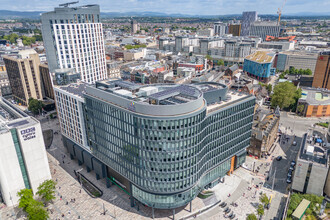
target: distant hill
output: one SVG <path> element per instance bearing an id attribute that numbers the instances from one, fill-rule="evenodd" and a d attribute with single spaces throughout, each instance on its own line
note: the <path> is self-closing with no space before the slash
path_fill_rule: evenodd
<path id="1" fill-rule="evenodd" d="M 40 18 L 40 14 L 45 12 L 39 11 L 28 11 L 26 12 L 18 11 L 0 10 L 0 19 L 21 19 L 25 18 L 30 19 L 36 19 Z"/>
<path id="2" fill-rule="evenodd" d="M 160 12 L 151 12 L 148 11 L 144 12 L 101 12 L 101 17 L 105 18 L 124 17 L 184 17 L 217 18 L 222 18 L 239 17 L 242 15 L 240 14 L 215 15 L 192 15 L 176 13 L 174 14 L 168 14 Z M 40 19 L 40 14 L 46 11 L 16 11 L 4 10 L 0 10 L 0 19 Z M 284 14 L 281 16 L 290 17 L 306 17 L 311 16 L 320 17 L 330 17 L 329 14 L 325 13 L 305 12 L 301 12 L 299 13 Z M 258 15 L 261 17 L 273 17 L 271 16 L 277 17 L 277 14 L 269 15 L 263 14 L 265 15 Z"/>

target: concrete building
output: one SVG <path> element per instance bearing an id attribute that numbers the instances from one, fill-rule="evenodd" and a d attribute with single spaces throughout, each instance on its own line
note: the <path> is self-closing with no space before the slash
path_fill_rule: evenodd
<path id="1" fill-rule="evenodd" d="M 296 69 L 309 69 L 314 73 L 317 60 L 317 54 L 308 52 L 309 51 L 286 51 L 278 54 L 278 58 L 276 66 L 278 70 L 283 71 L 288 70 L 290 67 L 294 67 Z"/>
<path id="2" fill-rule="evenodd" d="M 3 57 L 6 67 L 9 80 L 13 95 L 13 98 L 23 105 L 28 105 L 29 98 L 33 98 L 35 99 L 42 100 L 43 98 L 42 92 L 41 79 L 39 71 L 40 60 L 38 54 L 34 50 L 31 49 L 19 51 L 18 56 L 14 57 L 15 56 L 5 56 Z"/>
<path id="3" fill-rule="evenodd" d="M 228 34 L 232 34 L 234 36 L 240 36 L 241 32 L 241 24 L 230 24 L 228 30 Z"/>
<path id="4" fill-rule="evenodd" d="M 241 36 L 249 36 L 250 34 L 250 28 L 251 24 L 258 20 L 258 16 L 256 11 L 249 11 L 247 12 L 243 12 L 242 16 L 241 29 Z"/>
<path id="5" fill-rule="evenodd" d="M 280 27 L 276 22 L 268 21 L 256 21 L 251 24 L 250 29 L 249 35 L 251 36 L 255 36 L 260 37 L 264 40 L 266 39 L 267 35 L 278 37 L 280 33 Z"/>
<path id="6" fill-rule="evenodd" d="M 326 51 L 328 52 L 323 52 L 318 55 L 317 62 L 315 67 L 313 83 L 313 87 L 318 88 L 324 88 L 330 90 L 330 51 Z"/>
<path id="7" fill-rule="evenodd" d="M 33 193 L 35 194 L 39 185 L 46 180 L 51 179 L 51 175 L 50 171 L 40 122 L 34 118 L 27 115 L 12 105 L 6 100 L 0 97 L 0 152 L 0 199 L 8 206 L 14 206 L 18 204 L 19 197 L 18 197 L 17 192 L 24 188 L 32 189 Z"/>
<path id="8" fill-rule="evenodd" d="M 115 61 L 111 61 L 113 62 L 107 62 L 107 68 L 108 74 L 108 78 L 120 78 L 120 68 L 119 64 Z"/>
<path id="9" fill-rule="evenodd" d="M 302 96 L 298 101 L 297 106 L 302 106 L 303 106 L 302 111 L 297 107 L 297 113 L 298 113 L 306 117 L 326 117 L 330 116 L 330 91 L 325 89 L 326 90 L 322 90 L 313 88 L 303 88 L 302 92 Z"/>
<path id="10" fill-rule="evenodd" d="M 146 48 L 139 48 L 141 49 L 137 49 L 125 50 L 124 53 L 124 60 L 127 61 L 132 61 L 142 59 L 146 56 Z"/>
<path id="11" fill-rule="evenodd" d="M 277 137 L 278 127 L 279 127 L 280 115 L 272 112 L 266 112 L 260 109 L 257 109 L 257 111 L 254 116 L 252 131 L 251 144 L 249 148 L 248 149 L 248 153 L 260 157 L 258 158 L 263 157 L 270 153 L 272 149 L 274 143 Z"/>
<path id="12" fill-rule="evenodd" d="M 66 68 L 74 68 L 77 72 L 81 74 L 81 80 L 87 83 L 95 83 L 95 81 L 102 80 L 107 78 L 106 60 L 105 55 L 104 39 L 102 25 L 100 21 L 100 10 L 98 5 L 86 5 L 88 6 L 74 7 L 70 7 L 66 6 L 62 7 L 56 7 L 54 11 L 45 13 L 41 15 L 43 40 L 46 51 L 47 59 L 50 73 L 54 73 L 55 69 Z"/>
<path id="13" fill-rule="evenodd" d="M 206 28 L 208 29 L 199 30 L 198 29 L 197 34 L 198 36 L 202 36 L 213 37 L 214 35 L 214 29 L 210 28 Z"/>
<path id="14" fill-rule="evenodd" d="M 223 24 L 225 23 L 218 21 L 220 22 L 215 22 L 214 25 L 214 34 L 220 36 L 220 37 L 225 35 L 226 33 L 227 28 L 227 24 Z"/>
<path id="15" fill-rule="evenodd" d="M 294 50 L 295 48 L 295 42 L 293 41 L 286 41 L 288 42 L 280 41 L 270 41 L 266 42 L 263 42 L 258 44 L 258 48 L 265 49 L 274 49 L 280 51 Z"/>
<path id="16" fill-rule="evenodd" d="M 47 64 L 40 64 L 39 66 L 39 70 L 41 77 L 42 82 L 43 92 L 44 97 L 46 97 L 54 100 L 54 94 L 52 82 L 51 76 L 49 72 L 49 69 Z"/>
<path id="17" fill-rule="evenodd" d="M 273 68 L 273 61 L 275 57 L 274 53 L 270 51 L 256 51 L 256 52 L 248 56 L 244 59 L 244 63 L 243 70 L 250 76 L 254 77 L 259 80 L 263 82 L 267 82 L 270 80 L 270 76 L 275 74 L 275 68 Z"/>
<path id="18" fill-rule="evenodd" d="M 329 168 L 328 159 L 329 161 L 328 148 L 328 143 L 326 138 L 323 133 L 315 130 L 311 130 L 304 135 L 297 158 L 296 163 L 296 167 L 293 175 L 292 188 L 293 190 L 298 192 L 317 195 L 322 197 L 323 193 Z"/>
<path id="19" fill-rule="evenodd" d="M 6 71 L 0 71 L 0 96 L 2 96 L 2 91 L 6 88 L 10 87 L 8 76 Z"/>
<path id="20" fill-rule="evenodd" d="M 138 30 L 138 25 L 137 21 L 132 19 L 131 22 L 131 32 L 132 34 L 136 34 Z"/>
<path id="21" fill-rule="evenodd" d="M 153 208 L 162 209 L 170 209 L 183 206 L 192 201 L 202 189 L 215 186 L 223 176 L 231 173 L 245 161 L 246 149 L 249 146 L 255 100 L 254 96 L 250 95 L 240 96 L 227 92 L 227 86 L 216 83 L 205 83 L 194 85 L 165 85 L 159 84 L 144 86 L 119 80 L 98 81 L 95 86 L 87 86 L 84 93 L 86 116 L 85 120 L 86 134 L 91 151 L 91 154 L 71 139 L 63 136 L 63 141 L 71 155 L 87 166 L 89 170 L 94 168 L 97 178 L 106 178 L 107 186 L 116 185 L 130 195 L 131 205 L 135 204 L 134 200 Z"/>

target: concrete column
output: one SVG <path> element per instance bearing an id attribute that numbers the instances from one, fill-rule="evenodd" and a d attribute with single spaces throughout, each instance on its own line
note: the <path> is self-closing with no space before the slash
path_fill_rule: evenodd
<path id="1" fill-rule="evenodd" d="M 173 209 L 173 220 L 175 220 L 175 209 Z"/>
<path id="2" fill-rule="evenodd" d="M 192 201 L 190 201 L 190 212 L 192 212 Z"/>
<path id="3" fill-rule="evenodd" d="M 83 164 L 79 159 L 78 161 L 78 165 L 81 166 Z"/>
<path id="4" fill-rule="evenodd" d="M 130 203 L 131 207 L 134 207 L 134 197 L 132 195 L 130 198 Z"/>
<path id="5" fill-rule="evenodd" d="M 106 179 L 106 187 L 109 188 L 111 187 L 111 182 L 107 177 Z"/>
<path id="6" fill-rule="evenodd" d="M 87 166 L 86 165 L 86 169 L 88 173 L 92 170 Z"/>
<path id="7" fill-rule="evenodd" d="M 99 180 L 100 179 L 100 175 L 98 174 L 96 174 L 96 179 Z"/>
<path id="8" fill-rule="evenodd" d="M 152 219 L 154 219 L 154 208 L 152 206 Z"/>
<path id="9" fill-rule="evenodd" d="M 73 160 L 74 158 L 74 157 L 71 153 L 70 155 L 70 159 Z"/>

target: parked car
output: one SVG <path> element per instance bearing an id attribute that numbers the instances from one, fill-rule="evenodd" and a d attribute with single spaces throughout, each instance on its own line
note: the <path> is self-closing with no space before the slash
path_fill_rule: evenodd
<path id="1" fill-rule="evenodd" d="M 228 213 L 232 210 L 231 209 L 227 207 L 225 211 L 223 212 Z"/>
<path id="2" fill-rule="evenodd" d="M 228 215 L 229 219 L 232 215 L 233 216 L 234 213 L 232 212 Z"/>
<path id="3" fill-rule="evenodd" d="M 235 214 L 234 213 L 231 217 L 228 218 L 233 219 L 237 216 Z"/>
<path id="4" fill-rule="evenodd" d="M 282 156 L 279 156 L 275 159 L 278 161 L 282 160 Z"/>
<path id="5" fill-rule="evenodd" d="M 289 185 L 292 181 L 292 180 L 291 176 L 287 178 L 287 183 L 289 183 Z"/>
<path id="6" fill-rule="evenodd" d="M 219 206 L 223 208 L 227 206 L 227 203 L 226 202 L 222 202 Z"/>
<path id="7" fill-rule="evenodd" d="M 293 161 L 291 161 L 291 165 L 293 168 L 296 164 L 296 163 L 293 159 Z"/>
<path id="8" fill-rule="evenodd" d="M 293 170 L 292 171 L 295 169 L 293 168 L 295 167 L 291 166 L 290 165 L 289 170 Z"/>
<path id="9" fill-rule="evenodd" d="M 289 169 L 287 176 L 290 177 L 292 176 L 292 172 L 294 171 Z"/>
<path id="10" fill-rule="evenodd" d="M 297 142 L 295 141 L 293 141 L 292 145 L 295 146 L 297 145 Z"/>

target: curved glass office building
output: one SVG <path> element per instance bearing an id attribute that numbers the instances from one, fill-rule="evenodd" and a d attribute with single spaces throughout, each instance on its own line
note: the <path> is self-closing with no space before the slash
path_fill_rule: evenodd
<path id="1" fill-rule="evenodd" d="M 185 205 L 191 201 L 205 188 L 211 187 L 218 183 L 222 177 L 231 172 L 245 161 L 246 149 L 249 146 L 255 101 L 255 96 L 229 93 L 226 86 L 218 83 L 208 83 L 185 85 L 178 85 L 160 84 L 144 86 L 118 80 L 97 82 L 95 86 L 87 86 L 84 96 L 85 100 L 85 120 L 88 140 L 92 155 L 106 165 L 106 180 L 119 186 L 134 198 L 147 206 L 162 209 L 176 208 Z"/>

